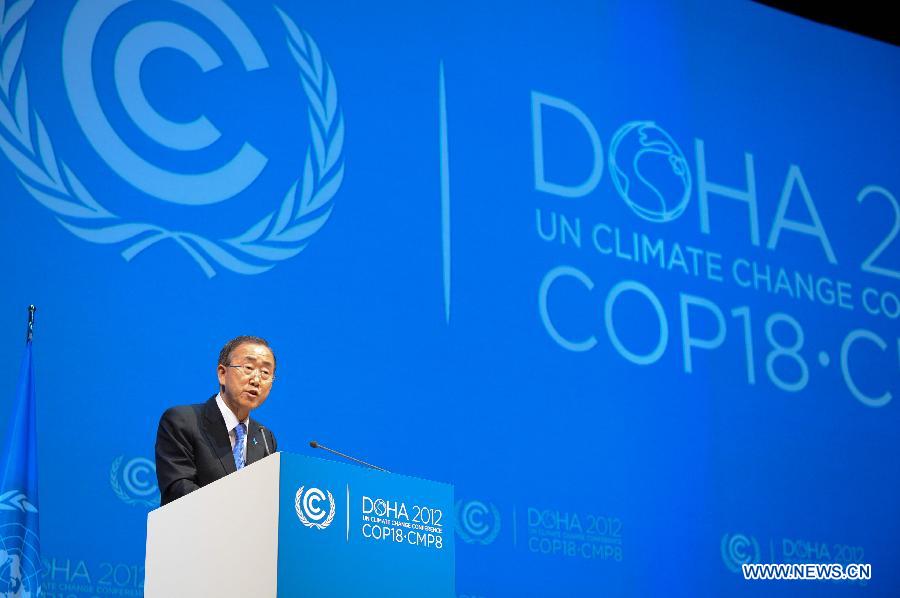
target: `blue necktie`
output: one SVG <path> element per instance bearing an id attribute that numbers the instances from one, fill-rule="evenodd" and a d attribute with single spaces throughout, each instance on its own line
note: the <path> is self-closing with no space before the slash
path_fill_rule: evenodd
<path id="1" fill-rule="evenodd" d="M 235 428 L 236 436 L 236 441 L 233 450 L 233 455 L 237 471 L 245 466 L 243 451 L 244 440 L 246 432 L 245 431 L 245 424 L 241 423 Z"/>

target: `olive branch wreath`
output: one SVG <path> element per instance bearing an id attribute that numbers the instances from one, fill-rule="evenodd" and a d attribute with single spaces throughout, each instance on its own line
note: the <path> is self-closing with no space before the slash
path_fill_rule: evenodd
<path id="1" fill-rule="evenodd" d="M 0 495 L 0 511 L 5 510 L 18 510 L 22 512 L 37 513 L 38 509 L 27 500 L 27 496 L 23 493 L 17 490 L 10 490 Z"/>
<path id="2" fill-rule="evenodd" d="M 318 529 L 324 529 L 330 525 L 334 518 L 336 511 L 335 501 L 331 492 L 327 491 L 329 502 L 329 513 L 324 522 L 320 523 L 310 521 L 303 512 L 302 500 L 303 492 L 305 486 L 301 486 L 298 490 L 295 496 L 295 510 L 299 519 L 304 526 L 310 528 L 314 527 Z"/>
<path id="3" fill-rule="evenodd" d="M 119 469 L 124 458 L 124 455 L 119 455 L 113 462 L 111 466 L 109 480 L 113 491 L 119 499 L 129 505 L 140 505 L 150 507 L 155 506 L 158 502 L 158 493 L 154 499 L 148 499 L 136 498 L 129 495 L 122 488 L 119 482 Z"/>
<path id="4" fill-rule="evenodd" d="M 315 41 L 279 8 L 274 7 L 287 32 L 287 45 L 300 70 L 300 80 L 308 101 L 308 115 L 311 143 L 306 152 L 302 175 L 289 187 L 279 207 L 236 237 L 214 240 L 186 231 L 172 231 L 147 222 L 126 222 L 97 202 L 64 161 L 56 157 L 51 139 L 38 113 L 30 108 L 26 73 L 21 56 L 27 28 L 27 16 L 35 0 L 21 0 L 7 6 L 5 0 L 0 0 L 0 134 L 0 149 L 15 166 L 21 184 L 32 197 L 55 214 L 58 222 L 78 238 L 100 244 L 130 243 L 120 254 L 129 262 L 144 250 L 163 240 L 172 239 L 195 260 L 208 278 L 217 273 L 212 262 L 239 274 L 259 274 L 269 270 L 278 262 L 295 256 L 303 250 L 312 236 L 326 223 L 333 209 L 333 200 L 343 181 L 344 118 L 338 102 L 336 82 Z M 246 261 L 247 256 L 262 264 Z"/>

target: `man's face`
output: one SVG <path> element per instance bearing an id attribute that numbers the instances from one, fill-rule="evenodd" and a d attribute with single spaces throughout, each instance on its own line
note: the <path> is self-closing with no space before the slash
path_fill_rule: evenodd
<path id="1" fill-rule="evenodd" d="M 250 411 L 262 405 L 266 399 L 271 389 L 273 378 L 263 380 L 263 372 L 267 372 L 274 377 L 274 357 L 272 353 L 266 346 L 253 343 L 245 343 L 232 350 L 228 366 L 251 366 L 257 369 L 250 375 L 245 374 L 242 368 L 228 367 L 219 363 L 217 373 L 223 400 L 241 421 L 247 417 Z"/>

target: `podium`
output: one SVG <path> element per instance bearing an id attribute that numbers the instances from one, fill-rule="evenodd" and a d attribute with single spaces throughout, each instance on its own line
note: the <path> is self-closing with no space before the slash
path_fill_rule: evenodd
<path id="1" fill-rule="evenodd" d="M 455 594 L 455 561 L 452 486 L 321 459 L 278 452 L 149 513 L 146 558 L 145 596 L 149 598 L 175 598 L 183 596 L 326 597 L 379 596 L 452 598 Z"/>

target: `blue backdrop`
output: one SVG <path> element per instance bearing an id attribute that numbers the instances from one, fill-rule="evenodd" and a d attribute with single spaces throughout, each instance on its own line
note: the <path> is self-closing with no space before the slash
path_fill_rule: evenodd
<path id="1" fill-rule="evenodd" d="M 900 389 L 900 177 L 899 50 L 746 2 L 391 2 L 127 1 L 0 1 L 0 240 L 6 260 L 0 315 L 0 416 L 10 414 L 28 302 L 38 306 L 35 342 L 38 405 L 41 529 L 50 596 L 141 595 L 146 512 L 159 503 L 152 463 L 157 417 L 170 405 L 203 401 L 216 391 L 215 362 L 220 345 L 236 334 L 265 335 L 276 349 L 279 379 L 258 417 L 275 431 L 283 450 L 304 453 L 311 437 L 399 472 L 456 484 L 459 596 L 895 595 L 900 591 L 896 539 L 900 532 L 898 404 Z M 741 562 L 871 562 L 874 578 L 865 582 L 746 582 L 739 572 Z"/>

